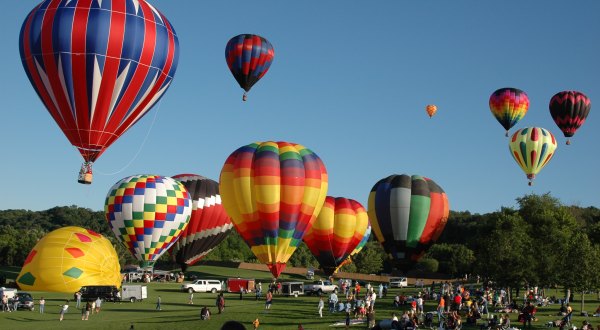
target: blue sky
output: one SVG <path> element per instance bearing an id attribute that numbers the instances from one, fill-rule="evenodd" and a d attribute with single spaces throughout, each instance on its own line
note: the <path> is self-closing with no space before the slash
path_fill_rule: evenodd
<path id="1" fill-rule="evenodd" d="M 452 210 L 484 213 L 515 206 L 515 199 L 529 193 L 550 193 L 566 204 L 600 207 L 598 189 L 600 161 L 600 118 L 594 105 L 600 101 L 600 2 L 595 0 L 573 1 L 339 1 L 227 1 L 157 0 L 149 1 L 172 22 L 180 40 L 181 54 L 173 84 L 156 107 L 106 151 L 94 165 L 94 183 L 88 187 L 75 181 L 82 160 L 75 148 L 71 146 L 38 99 L 22 68 L 18 48 L 18 36 L 23 19 L 39 1 L 23 0 L 2 2 L 0 38 L 5 46 L 0 54 L 1 73 L 0 171 L 3 175 L 0 208 L 42 210 L 56 206 L 76 205 L 101 211 L 108 189 L 121 178 L 135 174 L 160 174 L 197 173 L 217 180 L 226 157 L 238 147 L 256 141 L 275 140 L 301 143 L 321 156 L 329 173 L 329 195 L 356 199 L 365 206 L 370 189 L 379 179 L 395 173 L 418 174 L 432 178 L 447 192 Z M 560 142 L 555 156 L 539 175 L 532 188 L 510 154 L 503 129 L 489 111 L 488 98 L 494 90 L 504 87 L 520 88 L 530 96 L 530 111 L 515 127 L 538 126 L 550 129 Z M 275 47 L 275 59 L 268 74 L 252 88 L 247 102 L 241 102 L 242 92 L 226 66 L 223 51 L 229 38 L 242 33 L 258 34 L 268 39 Z M 561 90 L 580 90 L 593 100 L 591 113 L 568 147 L 549 114 L 548 101 Z M 430 120 L 423 109 L 428 104 L 438 105 L 437 116 Z"/>

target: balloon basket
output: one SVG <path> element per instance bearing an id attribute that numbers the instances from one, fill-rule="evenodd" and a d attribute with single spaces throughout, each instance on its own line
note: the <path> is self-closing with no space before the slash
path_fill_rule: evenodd
<path id="1" fill-rule="evenodd" d="M 87 162 L 82 165 L 82 166 L 79 172 L 78 179 L 78 183 L 83 184 L 91 184 L 93 180 L 92 166 L 92 162 Z"/>
<path id="2" fill-rule="evenodd" d="M 244 102 L 247 101 L 247 93 L 244 93 L 242 99 Z"/>
<path id="3" fill-rule="evenodd" d="M 567 138 L 566 145 L 570 145 L 571 143 L 572 142 L 568 139 Z"/>

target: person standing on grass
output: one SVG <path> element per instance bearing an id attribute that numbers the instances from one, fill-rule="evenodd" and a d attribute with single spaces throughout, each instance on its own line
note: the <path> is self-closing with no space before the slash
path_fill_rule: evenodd
<path id="1" fill-rule="evenodd" d="M 96 301 L 95 302 L 95 311 L 97 315 L 99 313 L 101 309 L 102 301 L 100 298 L 101 297 L 97 297 Z"/>
<path id="2" fill-rule="evenodd" d="M 266 295 L 265 309 L 268 310 L 271 308 L 273 295 L 271 291 L 272 290 L 269 290 Z"/>
<path id="3" fill-rule="evenodd" d="M 193 291 L 189 293 L 188 305 L 189 304 L 193 304 Z"/>
<path id="4" fill-rule="evenodd" d="M 156 310 L 160 311 L 161 309 L 161 298 L 159 295 L 157 299 Z"/>
<path id="5" fill-rule="evenodd" d="M 76 302 L 76 307 L 77 309 L 81 307 L 80 304 L 81 306 L 81 301 L 82 293 L 79 291 L 78 290 L 75 294 Z"/>
<path id="6" fill-rule="evenodd" d="M 318 307 L 318 311 L 319 315 L 322 319 L 323 315 L 322 317 L 322 311 L 324 307 L 324 302 L 322 297 L 319 298 Z"/>
<path id="7" fill-rule="evenodd" d="M 41 297 L 39 301 L 39 310 L 40 314 L 44 314 L 45 305 L 45 301 L 44 297 Z"/>
<path id="8" fill-rule="evenodd" d="M 60 315 L 59 317 L 59 321 L 62 321 L 64 317 L 64 314 L 68 311 L 69 305 L 69 300 L 66 300 L 64 305 L 61 306 Z"/>

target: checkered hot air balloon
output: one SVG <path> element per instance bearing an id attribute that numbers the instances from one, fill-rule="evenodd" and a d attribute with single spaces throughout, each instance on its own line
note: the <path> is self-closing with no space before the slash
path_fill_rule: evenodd
<path id="1" fill-rule="evenodd" d="M 236 229 L 251 249 L 259 261 L 267 265 L 274 277 L 278 278 L 290 257 L 294 252 L 312 223 L 322 208 L 327 193 L 328 179 L 325 167 L 320 158 L 310 150 L 299 144 L 284 142 L 263 142 L 246 145 L 236 150 L 227 159 L 220 174 L 220 190 L 224 207 L 231 218 Z"/>
<path id="2" fill-rule="evenodd" d="M 119 260 L 117 254 L 110 241 L 100 234 L 84 228 L 70 226 L 57 229 L 47 234 L 33 247 L 25 261 L 16 281 L 21 289 L 27 291 L 36 291 L 59 292 L 72 294 L 77 291 L 83 286 L 90 285 L 113 285 L 120 288 L 122 278 L 120 272 Z"/>
<path id="3" fill-rule="evenodd" d="M 525 173 L 529 181 L 529 185 L 531 186 L 535 177 L 546 165 L 550 161 L 554 155 L 557 147 L 557 143 L 553 134 L 549 131 L 543 128 L 535 127 L 526 127 L 515 132 L 509 141 L 509 148 L 512 156 Z"/>
<path id="4" fill-rule="evenodd" d="M 369 227 L 369 221 L 367 213 L 364 207 L 357 201 L 350 199 L 327 196 L 324 203 L 323 207 L 311 227 L 306 233 L 304 237 L 304 242 L 318 261 L 325 274 L 330 275 L 334 274 L 343 265 L 345 260 L 349 257 L 365 237 L 365 233 Z"/>
<path id="5" fill-rule="evenodd" d="M 192 210 L 190 195 L 182 183 L 171 178 L 153 175 L 135 175 L 123 179 L 118 182 L 110 189 L 105 202 L 105 216 L 114 234 L 129 250 L 142 266 L 152 266 L 157 259 L 174 244 L 188 224 Z"/>
<path id="6" fill-rule="evenodd" d="M 172 177 L 182 183 L 186 188 L 190 194 L 192 202 L 192 208 L 191 217 L 188 225 L 182 233 L 177 241 L 169 251 L 184 272 L 187 267 L 196 263 L 209 253 L 221 242 L 229 235 L 233 225 L 222 204 L 219 192 L 219 186 L 217 182 L 199 175 L 191 174 L 180 174 Z"/>
<path id="7" fill-rule="evenodd" d="M 274 57 L 274 48 L 268 40 L 260 36 L 252 34 L 241 34 L 230 39 L 226 45 L 225 56 L 228 67 L 241 88 L 245 91 L 243 95 L 243 101 L 247 100 L 247 94 L 255 83 L 256 83 L 266 74 L 269 69 Z"/>
<path id="8" fill-rule="evenodd" d="M 505 136 L 508 136 L 508 131 L 520 120 L 524 117 L 528 110 L 529 104 L 529 100 L 527 94 L 522 90 L 514 88 L 501 88 L 492 93 L 489 100 L 489 106 L 492 113 L 498 121 L 506 130 Z"/>
<path id="9" fill-rule="evenodd" d="M 405 271 L 422 256 L 427 249 L 438 239 L 445 227 L 449 214 L 449 205 L 447 196 L 443 189 L 431 179 L 415 175 L 392 175 L 377 182 L 371 190 L 368 200 L 368 212 L 373 232 L 394 264 L 399 268 Z"/>
<path id="10" fill-rule="evenodd" d="M 557 126 L 560 128 L 567 140 L 566 144 L 570 145 L 570 137 L 572 137 L 580 126 L 585 122 L 591 108 L 591 100 L 584 94 L 577 91 L 563 91 L 554 95 L 550 100 L 549 107 L 551 115 Z"/>
<path id="11" fill-rule="evenodd" d="M 145 115 L 164 94 L 172 82 L 178 63 L 179 50 L 178 39 L 172 26 L 165 16 L 144 0 L 45 0 L 33 9 L 26 18 L 22 26 L 19 41 L 19 48 L 23 66 L 31 83 L 50 114 L 69 141 L 81 154 L 85 162 L 80 170 L 79 183 L 91 184 L 92 179 L 92 163 L 125 132 Z"/>

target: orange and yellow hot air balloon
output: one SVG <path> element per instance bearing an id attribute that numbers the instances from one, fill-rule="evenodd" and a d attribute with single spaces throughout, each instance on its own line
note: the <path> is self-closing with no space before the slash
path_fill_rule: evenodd
<path id="1" fill-rule="evenodd" d="M 366 232 L 370 227 L 366 209 L 357 201 L 350 199 L 327 196 L 324 205 L 315 221 L 304 237 L 304 241 L 313 254 L 319 262 L 326 275 L 332 275 L 341 267 L 354 251 L 364 238 Z"/>
<path id="2" fill-rule="evenodd" d="M 236 229 L 249 246 L 259 261 L 267 265 L 275 278 L 279 277 L 291 255 L 295 252 L 305 233 L 309 229 L 322 207 L 327 193 L 328 179 L 325 167 L 320 158 L 310 150 L 299 144 L 284 142 L 274 142 L 270 141 L 250 144 L 237 149 L 227 159 L 221 171 L 219 188 L 223 204 Z"/>
<path id="3" fill-rule="evenodd" d="M 435 105 L 430 105 L 432 104 L 425 106 L 425 111 L 426 111 L 430 118 L 434 116 L 437 111 L 437 106 Z"/>

